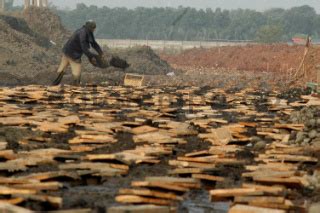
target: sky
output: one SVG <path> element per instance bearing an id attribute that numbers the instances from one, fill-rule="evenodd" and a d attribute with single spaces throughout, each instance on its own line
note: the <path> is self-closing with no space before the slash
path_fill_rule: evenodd
<path id="1" fill-rule="evenodd" d="M 210 8 L 214 9 L 218 7 L 225 9 L 230 9 L 245 8 L 254 9 L 259 11 L 263 11 L 268 9 L 277 7 L 284 8 L 290 8 L 295 6 L 308 5 L 314 7 L 320 14 L 320 0 L 48 0 L 60 8 L 68 8 L 72 9 L 79 3 L 84 3 L 88 5 L 92 5 L 114 7 L 122 7 L 133 8 L 141 6 L 146 7 L 177 7 L 181 5 L 186 7 L 205 8 Z M 16 4 L 22 4 L 23 0 L 15 0 Z"/>

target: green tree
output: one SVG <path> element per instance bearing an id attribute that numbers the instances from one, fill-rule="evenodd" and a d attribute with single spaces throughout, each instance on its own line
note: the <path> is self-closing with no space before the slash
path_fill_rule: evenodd
<path id="1" fill-rule="evenodd" d="M 95 6 L 87 6 L 84 4 L 78 4 L 74 10 L 57 10 L 56 12 L 60 15 L 63 22 L 68 29 L 74 30 L 82 26 L 85 21 L 89 19 L 93 19 L 97 22 L 98 26 L 96 34 L 100 38 L 127 39 L 148 39 L 181 40 L 211 40 L 218 39 L 241 40 L 257 40 L 261 42 L 276 42 L 290 40 L 294 34 L 310 34 L 314 38 L 319 38 L 320 34 L 320 17 L 313 8 L 307 6 L 295 7 L 287 10 L 276 8 L 261 12 L 247 9 L 225 10 L 218 8 L 214 10 L 210 9 L 200 10 L 182 7 L 176 8 L 145 8 L 141 7 L 133 9 L 121 8 L 111 8 L 105 7 L 99 8 Z"/>
<path id="2" fill-rule="evenodd" d="M 277 42 L 282 41 L 283 32 L 282 27 L 283 26 L 277 25 L 265 25 L 261 27 L 260 28 L 256 34 L 256 39 L 258 42 L 269 43 L 273 43 Z"/>

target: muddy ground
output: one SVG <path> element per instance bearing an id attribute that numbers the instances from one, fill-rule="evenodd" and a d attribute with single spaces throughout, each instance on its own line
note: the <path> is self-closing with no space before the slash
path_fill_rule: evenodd
<path id="1" fill-rule="evenodd" d="M 83 176 L 80 180 L 76 181 L 66 178 L 55 179 L 63 183 L 63 188 L 57 192 L 47 191 L 47 195 L 63 197 L 63 204 L 62 209 L 85 208 L 89 208 L 94 210 L 94 212 L 104 212 L 108 207 L 120 205 L 114 199 L 120 189 L 130 187 L 131 181 L 138 181 L 150 176 L 166 176 L 171 167 L 168 162 L 186 154 L 197 151 L 208 150 L 211 144 L 196 136 L 182 137 L 188 142 L 184 145 L 176 145 L 173 150 L 173 154 L 169 156 L 164 156 L 160 158 L 161 162 L 154 165 L 143 164 L 130 166 L 128 175 L 105 178 L 89 176 Z M 202 190 L 192 190 L 184 195 L 185 201 L 178 203 L 178 212 L 227 212 L 230 204 L 229 202 L 215 203 L 209 202 L 209 195 L 207 190 L 217 188 L 221 189 L 239 187 L 243 182 L 242 174 L 245 170 L 243 166 L 224 166 L 216 172 L 210 174 L 225 177 L 225 181 L 214 184 L 211 182 L 202 182 Z M 38 144 L 34 147 L 41 148 L 56 148 L 68 150 L 70 148 L 68 142 L 71 138 L 75 137 L 75 131 L 82 128 L 75 126 L 70 128 L 68 134 L 55 134 L 38 131 L 32 131 L 28 128 L 22 131 L 21 128 L 0 126 L 0 137 L 8 142 L 8 148 L 16 151 L 32 151 L 31 145 L 25 146 L 19 144 L 20 139 L 38 136 L 51 139 L 51 143 L 40 145 Z M 135 148 L 136 146 L 130 133 L 118 132 L 116 136 L 117 142 L 83 154 L 103 154 L 114 153 Z M 266 107 L 268 98 L 272 93 L 264 91 L 255 91 L 251 94 L 261 97 L 254 102 L 254 110 L 266 113 L 271 118 L 277 115 Z M 246 142 L 251 145 L 246 147 L 236 155 L 239 160 L 246 160 L 248 165 L 253 164 L 253 160 L 263 149 L 259 149 L 254 145 L 259 141 L 251 142 Z M 243 91 L 234 89 L 227 91 L 226 95 L 213 97 L 212 109 L 217 110 L 231 109 L 234 107 L 232 103 L 226 103 L 226 96 Z M 31 168 L 26 171 L 9 173 L 4 174 L 9 177 L 13 176 L 17 177 L 40 172 L 57 171 L 58 167 L 55 165 L 40 165 Z M 242 121 L 250 122 L 255 121 L 256 116 L 252 116 L 244 118 L 242 113 L 228 112 L 223 112 L 219 118 L 227 121 L 230 123 L 236 123 Z M 288 99 L 289 103 L 303 100 L 299 97 L 303 94 L 308 94 L 308 91 L 300 90 L 290 91 L 277 96 Z M 319 202 L 318 192 L 313 190 L 296 191 L 302 202 L 306 197 L 314 202 Z M 55 207 L 36 202 L 25 202 L 19 205 L 34 210 L 54 210 Z M 171 119 L 182 122 L 185 120 L 184 115 L 184 111 L 180 109 L 183 105 L 183 100 L 181 100 L 174 106 L 178 107 L 177 113 L 177 117 Z M 81 154 L 64 158 L 56 158 L 57 161 L 62 162 L 72 158 L 76 163 L 80 161 Z M 73 113 L 80 111 L 84 106 L 71 105 L 66 105 L 65 107 Z M 196 95 L 203 96 L 213 88 L 207 87 L 197 89 Z M 117 115 L 117 120 L 122 122 L 131 120 L 122 112 Z M 319 167 L 319 165 L 304 165 L 303 170 L 313 171 Z M 256 128 L 249 128 L 247 135 L 249 137 L 257 136 Z M 37 107 L 31 103 L 27 105 L 20 105 L 28 108 Z M 282 119 L 289 122 L 291 118 L 285 115 Z M 265 138 L 262 143 L 270 143 L 272 140 Z M 163 90 L 169 93 L 175 88 L 169 88 Z M 147 119 L 146 124 L 156 127 L 156 125 L 151 123 Z M 198 128 L 199 133 L 205 132 L 205 129 Z M 213 124 L 212 129 L 222 125 L 217 124 Z M 104 109 L 104 105 L 95 108 L 98 109 Z M 294 109 L 298 111 L 303 107 L 298 107 Z M 181 89 L 191 89 L 189 88 L 178 88 Z M 319 155 L 315 156 L 320 159 Z"/>

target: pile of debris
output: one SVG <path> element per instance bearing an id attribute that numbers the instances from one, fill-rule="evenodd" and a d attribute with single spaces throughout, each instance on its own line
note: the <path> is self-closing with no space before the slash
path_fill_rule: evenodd
<path id="1" fill-rule="evenodd" d="M 17 17 L 7 16 L 0 16 L 0 70 L 2 77 L 0 80 L 0 85 L 15 85 L 23 80 L 25 81 L 27 76 L 34 76 L 41 71 L 48 69 L 48 65 L 55 62 L 55 54 L 51 47 L 48 39 L 33 31 L 26 22 L 25 20 Z"/>
<path id="2" fill-rule="evenodd" d="M 23 11 L 23 17 L 24 19 L 32 30 L 36 33 L 40 34 L 46 38 L 53 42 L 60 47 L 62 46 L 70 33 L 70 32 L 66 30 L 62 24 L 62 23 L 59 16 L 54 13 L 47 8 L 46 8 L 31 7 Z"/>
<path id="3" fill-rule="evenodd" d="M 310 144 L 320 146 L 320 107 L 318 106 L 309 106 L 311 107 L 306 107 L 304 108 L 300 111 L 292 113 L 291 117 L 290 118 L 290 122 L 295 123 L 300 123 L 304 124 L 304 128 L 303 131 L 293 131 L 291 137 L 292 138 L 291 143 L 293 143 L 300 144 L 304 146 L 308 146 Z"/>
<path id="4" fill-rule="evenodd" d="M 141 46 L 143 47 L 134 47 L 128 50 L 118 51 L 120 52 L 114 53 L 116 54 L 121 58 L 125 58 L 130 65 L 130 69 L 129 67 L 128 72 L 130 72 L 147 75 L 165 75 L 169 73 L 175 72 L 175 70 L 165 61 L 158 56 L 150 47 L 146 46 Z"/>

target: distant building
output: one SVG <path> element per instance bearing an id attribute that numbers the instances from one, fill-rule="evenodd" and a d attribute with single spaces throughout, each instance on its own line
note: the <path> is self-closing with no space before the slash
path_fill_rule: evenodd
<path id="1" fill-rule="evenodd" d="M 301 45 L 305 45 L 307 41 L 307 38 L 295 37 L 293 38 L 292 39 L 292 43 L 295 44 Z"/>
<path id="2" fill-rule="evenodd" d="M 37 7 L 48 7 L 48 0 L 25 0 L 24 7 L 26 9 L 30 7 L 30 6 Z"/>
<path id="3" fill-rule="evenodd" d="M 294 37 L 291 39 L 291 43 L 290 41 L 289 44 L 294 45 L 307 45 L 305 46 L 314 45 L 318 45 L 320 44 L 320 40 L 318 39 L 313 39 L 310 37 L 309 43 L 308 41 L 308 37 L 305 37 L 301 36 L 299 37 Z"/>
<path id="4" fill-rule="evenodd" d="M 5 0 L 0 0 L 0 12 L 3 12 L 5 9 Z"/>

